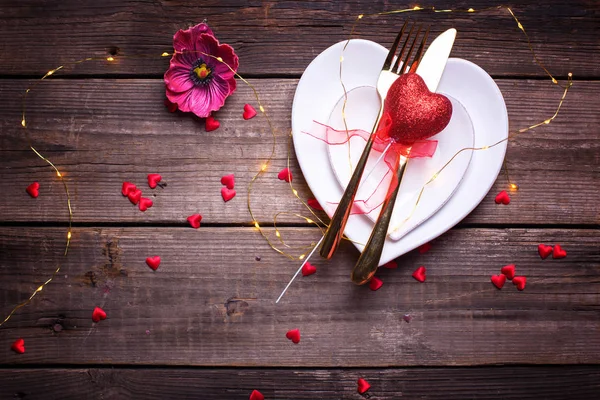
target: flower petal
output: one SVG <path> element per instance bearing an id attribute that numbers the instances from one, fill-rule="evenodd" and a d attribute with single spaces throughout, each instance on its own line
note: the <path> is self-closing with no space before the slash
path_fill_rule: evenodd
<path id="1" fill-rule="evenodd" d="M 177 51 L 194 50 L 194 36 L 192 33 L 191 28 L 187 30 L 180 30 L 176 32 L 173 38 L 173 48 Z"/>
<path id="2" fill-rule="evenodd" d="M 164 73 L 164 80 L 166 85 L 169 90 L 173 92 L 180 93 L 187 91 L 193 88 L 194 84 L 190 76 L 190 68 L 186 68 L 181 66 L 172 66 Z"/>
<path id="3" fill-rule="evenodd" d="M 179 110 L 183 112 L 191 112 L 190 103 L 190 97 L 193 90 L 188 91 L 180 93 L 172 92 L 167 87 L 166 94 L 169 101 L 178 105 Z"/>

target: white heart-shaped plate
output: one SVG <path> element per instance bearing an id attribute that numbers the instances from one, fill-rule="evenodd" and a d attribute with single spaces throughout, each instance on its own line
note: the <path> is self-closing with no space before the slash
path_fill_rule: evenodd
<path id="1" fill-rule="evenodd" d="M 292 109 L 293 143 L 301 169 L 312 192 L 330 217 L 343 192 L 343 187 L 339 184 L 349 179 L 345 176 L 349 174 L 348 157 L 330 156 L 330 146 L 306 133 L 314 130 L 314 122 L 329 123 L 337 104 L 338 107 L 344 91 L 340 82 L 340 57 L 346 41 L 335 44 L 324 51 L 309 64 L 297 86 Z M 443 172 L 452 172 L 444 184 L 442 174 L 426 188 L 423 196 L 434 200 L 436 191 L 446 193 L 441 205 L 439 202 L 420 201 L 409 222 L 403 227 L 400 240 L 394 240 L 388 237 L 380 260 L 381 265 L 437 237 L 459 222 L 481 202 L 495 181 L 503 163 L 506 141 L 490 149 L 464 153 L 465 155 L 454 160 L 465 168 L 451 167 Z M 469 134 L 455 140 L 461 143 L 458 148 L 469 147 L 474 142 L 474 147 L 488 146 L 508 137 L 508 118 L 503 96 L 492 78 L 483 69 L 466 60 L 449 58 L 437 91 L 450 97 L 455 107 L 461 105 L 472 125 L 465 124 L 466 129 L 472 126 L 474 136 L 469 140 Z M 351 40 L 342 56 L 345 56 L 342 71 L 343 82 L 350 94 L 352 88 L 373 87 L 388 51 L 382 46 L 367 40 Z M 349 219 L 344 234 L 350 238 L 361 252 L 372 231 L 373 221 L 366 215 L 353 215 Z M 445 143 L 440 140 L 436 154 L 455 154 L 440 147 Z M 416 199 L 413 197 L 411 207 L 406 199 L 410 197 L 405 195 L 402 209 L 412 208 Z M 411 184 L 418 189 L 423 185 Z M 469 141 L 469 146 L 464 146 L 465 140 Z M 368 102 L 369 96 L 362 96 Z"/>

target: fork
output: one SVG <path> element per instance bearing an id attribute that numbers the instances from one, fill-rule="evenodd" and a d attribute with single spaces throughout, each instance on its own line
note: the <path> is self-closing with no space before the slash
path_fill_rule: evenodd
<path id="1" fill-rule="evenodd" d="M 377 90 L 380 100 L 380 107 L 378 115 L 370 136 L 341 199 L 332 218 L 329 226 L 322 240 L 323 244 L 320 250 L 320 255 L 325 258 L 330 259 L 335 252 L 342 238 L 362 176 L 374 141 L 375 135 L 383 114 L 384 104 L 389 88 L 403 73 L 415 71 L 422 56 L 428 30 L 423 39 L 411 66 L 408 62 L 423 26 L 419 25 L 409 50 L 402 64 L 400 63 L 415 27 L 413 23 L 398 55 L 394 63 L 395 54 L 409 21 L 406 21 L 397 35 L 384 63 L 377 82 Z"/>

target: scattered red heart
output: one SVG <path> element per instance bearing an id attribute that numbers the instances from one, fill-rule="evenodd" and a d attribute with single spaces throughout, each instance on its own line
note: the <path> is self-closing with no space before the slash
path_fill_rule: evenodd
<path id="1" fill-rule="evenodd" d="M 322 211 L 323 209 L 316 199 L 315 198 L 311 198 L 307 200 L 307 204 L 312 208 L 316 210 Z"/>
<path id="2" fill-rule="evenodd" d="M 524 276 L 515 276 L 512 280 L 513 284 L 515 284 L 515 285 L 519 291 L 525 290 L 524 289 L 526 285 L 526 277 Z"/>
<path id="3" fill-rule="evenodd" d="M 511 265 L 507 265 L 501 268 L 501 273 L 506 276 L 507 279 L 511 280 L 514 278 L 515 274 L 515 270 L 516 268 L 514 264 L 509 264 Z"/>
<path id="4" fill-rule="evenodd" d="M 25 339 L 19 338 L 11 345 L 11 349 L 15 352 L 19 354 L 21 354 L 25 353 L 25 349 L 24 340 Z"/>
<path id="5" fill-rule="evenodd" d="M 230 174 L 228 175 L 224 175 L 221 179 L 221 184 L 226 186 L 229 189 L 234 189 L 235 183 L 235 179 L 234 174 Z"/>
<path id="6" fill-rule="evenodd" d="M 298 344 L 300 341 L 300 333 L 299 329 L 291 329 L 293 330 L 289 330 L 286 334 L 286 337 L 290 340 L 295 344 Z"/>
<path id="7" fill-rule="evenodd" d="M 186 218 L 188 222 L 193 228 L 197 229 L 200 227 L 200 223 L 202 219 L 202 216 L 199 214 L 194 214 Z"/>
<path id="8" fill-rule="evenodd" d="M 137 205 L 138 204 L 140 200 L 142 195 L 142 191 L 136 188 L 129 192 L 127 196 L 131 202 L 135 205 Z"/>
<path id="9" fill-rule="evenodd" d="M 383 285 L 383 281 L 380 279 L 374 276 L 373 276 L 369 283 L 369 288 L 373 291 L 375 291 L 379 289 Z"/>
<path id="10" fill-rule="evenodd" d="M 394 269 L 398 268 L 398 265 L 396 261 L 394 260 L 392 260 L 382 266 L 384 268 L 390 269 Z"/>
<path id="11" fill-rule="evenodd" d="M 162 180 L 162 176 L 160 174 L 156 174 L 152 173 L 154 174 L 148 174 L 147 178 L 149 186 L 149 187 L 153 189 L 157 187 L 158 183 Z"/>
<path id="12" fill-rule="evenodd" d="M 130 182 L 123 182 L 122 187 L 122 195 L 127 197 L 129 194 L 130 193 L 137 189 L 136 185 Z"/>
<path id="13" fill-rule="evenodd" d="M 92 314 L 92 318 L 93 322 L 97 323 L 98 322 L 106 319 L 107 315 L 105 311 L 98 307 L 95 307 Z"/>
<path id="14" fill-rule="evenodd" d="M 167 108 L 169 112 L 173 113 L 178 110 L 178 105 L 175 103 L 170 102 L 168 99 L 165 99 L 164 103 Z"/>
<path id="15" fill-rule="evenodd" d="M 357 390 L 359 394 L 363 394 L 369 390 L 371 386 L 366 380 L 362 378 L 358 378 L 357 383 Z"/>
<path id="16" fill-rule="evenodd" d="M 567 256 L 567 252 L 563 249 L 561 247 L 559 244 L 555 244 L 552 253 L 553 258 L 556 259 L 561 259 L 566 257 Z"/>
<path id="17" fill-rule="evenodd" d="M 210 132 L 215 130 L 219 128 L 220 126 L 220 122 L 212 117 L 213 116 L 208 116 L 205 121 L 205 128 L 206 132 Z"/>
<path id="18" fill-rule="evenodd" d="M 418 247 L 418 252 L 421 254 L 423 254 L 427 252 L 431 249 L 432 246 L 430 242 L 428 242 Z"/>
<path id="19" fill-rule="evenodd" d="M 225 202 L 227 202 L 236 196 L 236 192 L 234 189 L 230 189 L 226 187 L 222 187 L 224 188 L 221 188 L 221 194 L 224 201 Z"/>
<path id="20" fill-rule="evenodd" d="M 33 198 L 37 198 L 39 195 L 39 188 L 40 186 L 38 182 L 33 182 L 33 183 L 28 186 L 27 185 L 26 192 Z"/>
<path id="21" fill-rule="evenodd" d="M 287 167 L 283 169 L 278 173 L 278 179 L 282 180 L 289 183 L 293 179 L 291 171 Z"/>
<path id="22" fill-rule="evenodd" d="M 154 257 L 150 257 L 146 258 L 146 263 L 152 270 L 156 271 L 159 266 L 161 262 L 161 257 L 159 256 L 152 256 Z"/>
<path id="23" fill-rule="evenodd" d="M 260 392 L 254 389 L 250 395 L 249 400 L 264 400 L 264 395 Z"/>
<path id="24" fill-rule="evenodd" d="M 147 210 L 149 208 L 153 206 L 153 202 L 151 199 L 141 197 L 143 198 L 140 198 L 138 206 L 139 206 L 139 210 L 143 212 Z"/>
<path id="25" fill-rule="evenodd" d="M 502 289 L 506 281 L 506 276 L 503 274 L 499 274 L 501 275 L 492 275 L 491 277 L 491 281 L 495 287 L 496 286 L 498 289 Z"/>
<path id="26" fill-rule="evenodd" d="M 508 205 L 510 202 L 510 197 L 508 193 L 504 190 L 503 190 L 496 196 L 495 200 L 496 204 L 501 204 Z"/>
<path id="27" fill-rule="evenodd" d="M 243 115 L 244 120 L 248 120 L 256 116 L 257 114 L 256 110 L 249 104 L 245 104 L 244 106 L 244 110 Z"/>
<path id="28" fill-rule="evenodd" d="M 317 272 L 317 270 L 313 265 L 308 262 L 306 262 L 302 268 L 302 275 L 304 276 L 308 276 L 313 274 Z"/>
<path id="29" fill-rule="evenodd" d="M 422 283 L 423 282 L 426 280 L 426 269 L 424 266 L 420 266 L 413 272 L 412 277 L 418 281 Z"/>
<path id="30" fill-rule="evenodd" d="M 538 252 L 541 258 L 544 259 L 548 257 L 553 251 L 553 250 L 552 246 L 547 245 L 543 244 L 539 244 L 538 247 Z"/>

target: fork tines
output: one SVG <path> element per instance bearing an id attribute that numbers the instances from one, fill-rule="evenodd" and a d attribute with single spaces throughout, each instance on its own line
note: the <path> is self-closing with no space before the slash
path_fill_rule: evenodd
<path id="1" fill-rule="evenodd" d="M 391 66 L 396 50 L 407 27 L 409 21 L 406 21 L 395 39 L 384 65 L 383 69 L 388 69 L 389 71 L 399 75 L 409 72 L 415 72 L 423 54 L 429 31 L 429 26 L 427 29 L 421 40 L 420 44 L 411 62 L 409 63 L 411 56 L 419 38 L 423 26 L 412 23 L 410 29 L 401 49 L 396 58 L 393 66 Z M 407 52 L 405 53 L 407 47 L 413 34 L 416 26 L 417 31 Z"/>

